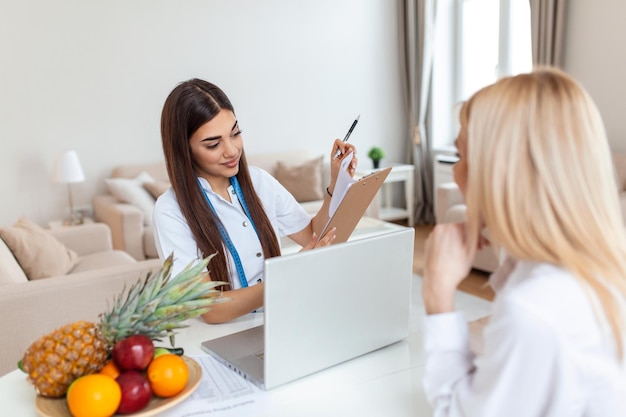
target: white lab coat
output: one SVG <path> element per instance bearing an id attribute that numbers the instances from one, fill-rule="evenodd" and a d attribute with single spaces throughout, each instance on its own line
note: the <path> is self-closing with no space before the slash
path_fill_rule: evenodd
<path id="1" fill-rule="evenodd" d="M 191 231 L 179 207 L 174 191 L 171 188 L 159 197 L 155 205 L 153 217 L 155 242 L 159 256 L 162 260 L 174 252 L 174 262 L 172 274 L 175 275 L 191 262 L 197 262 L 201 255 Z M 232 187 L 228 187 L 232 203 L 213 192 L 208 182 L 200 177 L 200 181 L 239 254 L 249 286 L 263 281 L 264 258 L 260 242 Z M 278 238 L 299 232 L 310 223 L 311 218 L 288 191 L 271 175 L 259 168 L 250 166 L 249 170 L 253 185 Z M 241 287 L 234 263 L 227 250 L 234 290 Z"/>

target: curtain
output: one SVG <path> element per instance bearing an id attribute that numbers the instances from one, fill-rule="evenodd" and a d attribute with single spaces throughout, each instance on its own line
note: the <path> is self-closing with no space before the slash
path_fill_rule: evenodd
<path id="1" fill-rule="evenodd" d="M 545 65 L 561 67 L 563 63 L 563 53 L 565 14 L 567 0 L 530 0 L 532 40 L 532 47 L 533 65 Z"/>
<path id="2" fill-rule="evenodd" d="M 401 7 L 403 36 L 404 75 L 406 92 L 406 105 L 408 117 L 408 137 L 406 138 L 407 162 L 415 166 L 415 209 L 414 218 L 416 224 L 429 224 L 434 223 L 433 201 L 433 169 L 431 144 L 428 138 L 425 124 L 428 106 L 431 81 L 434 25 L 435 21 L 435 0 L 404 0 Z"/>

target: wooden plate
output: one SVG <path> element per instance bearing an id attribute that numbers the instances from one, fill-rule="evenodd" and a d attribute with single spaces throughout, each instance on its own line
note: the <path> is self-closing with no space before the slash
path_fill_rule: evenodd
<path id="1" fill-rule="evenodd" d="M 125 416 L 140 417 L 149 417 L 154 416 L 178 404 L 190 395 L 198 386 L 201 380 L 202 374 L 202 370 L 199 364 L 195 361 L 187 356 L 182 356 L 189 369 L 189 379 L 184 390 L 176 396 L 168 398 L 160 398 L 153 396 L 147 407 L 136 413 L 128 414 Z M 37 396 L 35 402 L 38 415 L 42 417 L 72 417 L 67 405 L 66 397 L 60 398 L 50 398 Z"/>

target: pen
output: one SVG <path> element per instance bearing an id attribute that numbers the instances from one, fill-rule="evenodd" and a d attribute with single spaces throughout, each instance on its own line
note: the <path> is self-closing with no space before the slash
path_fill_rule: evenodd
<path id="1" fill-rule="evenodd" d="M 343 142 L 347 142 L 350 135 L 358 122 L 360 118 L 360 116 L 359 114 L 352 124 L 343 140 Z M 334 156 L 335 159 L 339 157 L 341 155 L 341 151 L 338 149 Z"/>

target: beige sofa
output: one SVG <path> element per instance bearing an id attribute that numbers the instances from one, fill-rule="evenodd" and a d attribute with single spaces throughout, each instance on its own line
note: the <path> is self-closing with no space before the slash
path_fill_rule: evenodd
<path id="1" fill-rule="evenodd" d="M 132 200 L 119 195 L 115 196 L 110 193 L 95 196 L 93 200 L 94 220 L 106 223 L 111 229 L 114 248 L 125 251 L 138 260 L 158 257 L 154 239 L 150 207 L 147 199 L 150 198 L 153 206 L 155 195 L 142 197 L 138 204 L 133 204 Z M 320 170 L 319 177 L 312 183 L 310 175 L 303 175 L 301 181 L 306 182 L 307 187 L 317 183 L 317 199 L 296 198 L 309 214 L 315 215 L 321 206 L 330 178 L 330 168 L 326 157 L 315 155 L 303 150 L 288 151 L 263 154 L 248 155 L 248 164 L 264 169 L 281 181 L 291 181 L 291 188 L 283 183 L 296 197 L 299 187 L 294 178 L 289 179 L 285 173 L 292 168 L 297 168 L 319 159 Z M 168 178 L 164 161 L 159 163 L 118 166 L 112 170 L 111 178 L 118 179 L 138 179 L 143 173 L 147 173 L 156 183 L 168 183 Z M 366 214 L 372 217 L 377 217 L 372 209 Z"/>
<path id="2" fill-rule="evenodd" d="M 436 214 L 437 223 L 442 223 L 459 222 L 464 221 L 466 209 L 463 198 L 457 185 L 452 182 L 440 184 L 436 190 Z M 612 155 L 622 212 L 626 225 L 626 153 L 615 153 Z M 498 267 L 500 255 L 490 246 L 479 251 L 476 256 L 473 264 L 473 268 L 487 272 L 493 272 Z"/>
<path id="3" fill-rule="evenodd" d="M 81 226 L 60 228 L 47 231 L 68 248 L 78 253 L 78 262 L 67 274 L 29 281 L 20 265 L 7 245 L 0 238 L 0 304 L 2 311 L 0 315 L 0 327 L 4 335 L 0 340 L 0 376 L 15 369 L 17 362 L 30 343 L 40 336 L 49 332 L 62 325 L 81 319 L 96 320 L 99 313 L 105 310 L 113 295 L 121 292 L 124 286 L 135 281 L 148 271 L 160 269 L 160 262 L 156 260 L 138 262 L 124 252 L 113 250 L 109 230 L 106 225 L 96 223 Z"/>

